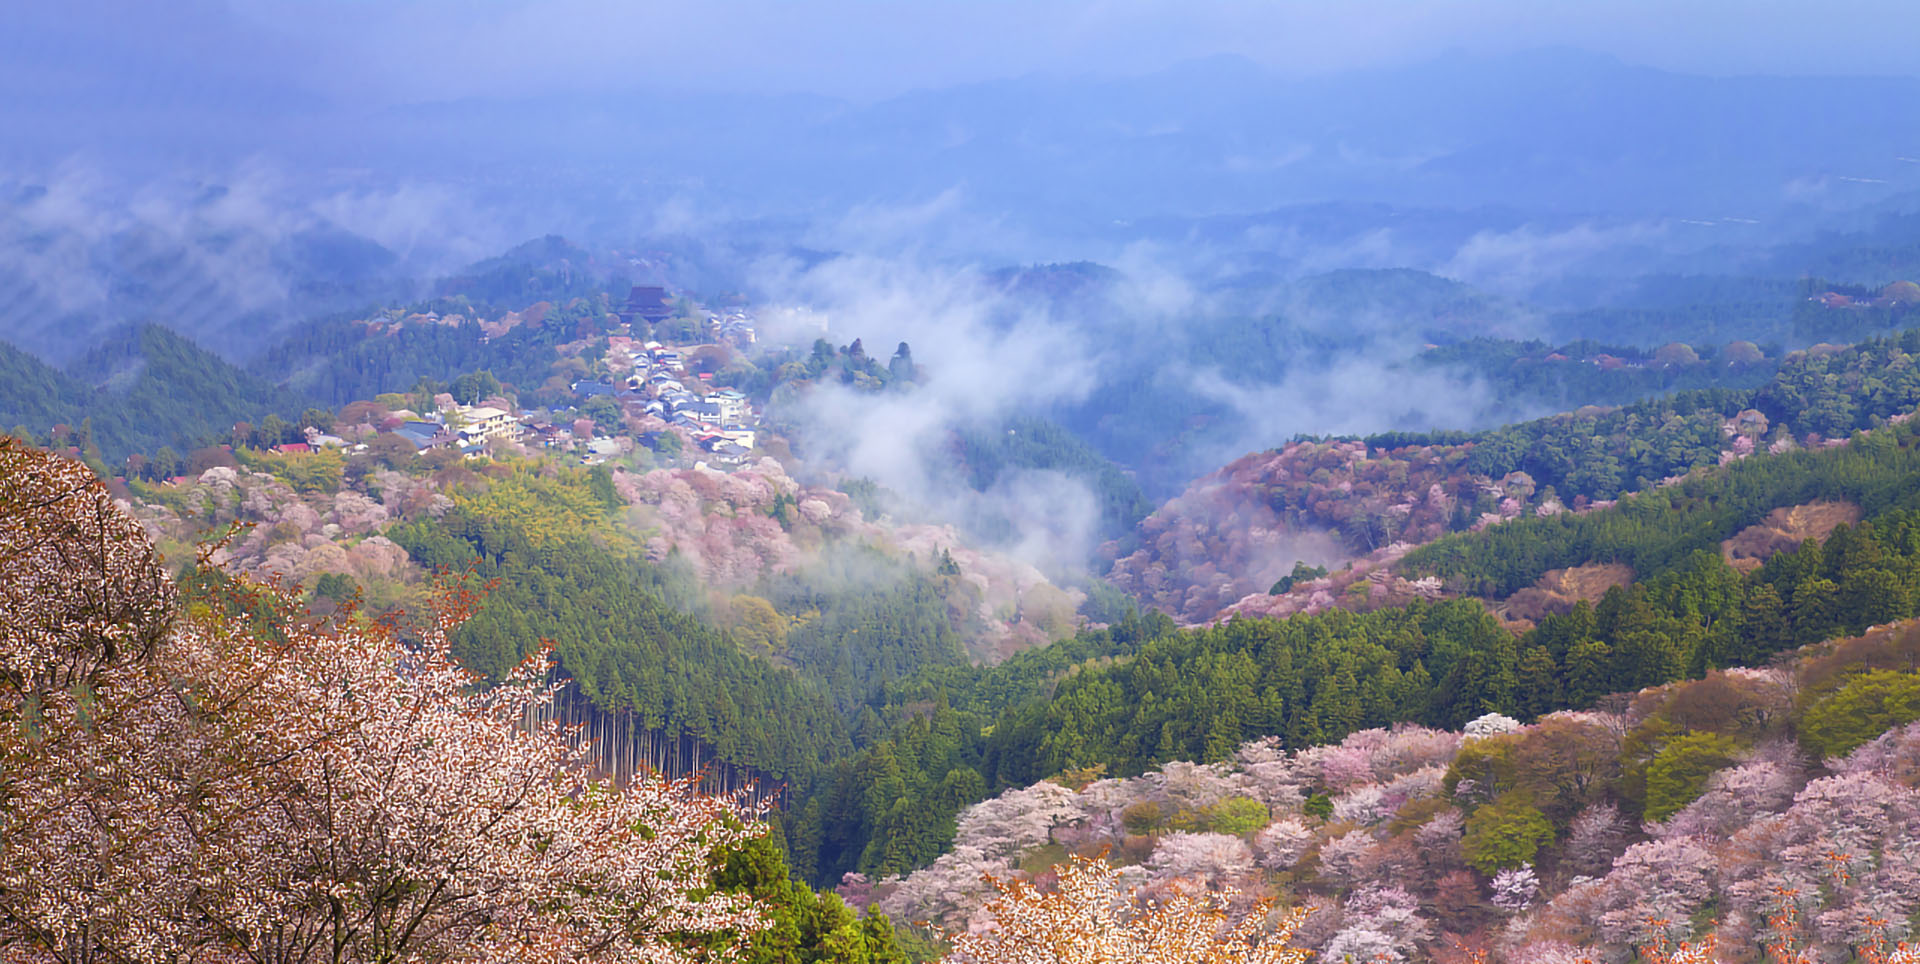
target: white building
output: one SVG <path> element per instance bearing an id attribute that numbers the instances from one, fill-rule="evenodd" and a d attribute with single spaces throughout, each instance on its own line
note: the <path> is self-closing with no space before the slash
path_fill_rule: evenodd
<path id="1" fill-rule="evenodd" d="M 458 434 L 462 445 L 502 438 L 510 439 L 517 436 L 521 428 L 520 423 L 508 412 L 492 407 L 461 407 L 457 413 L 460 424 Z"/>

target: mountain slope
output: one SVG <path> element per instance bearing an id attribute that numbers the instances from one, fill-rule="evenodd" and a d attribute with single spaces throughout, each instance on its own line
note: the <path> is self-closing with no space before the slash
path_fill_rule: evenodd
<path id="1" fill-rule="evenodd" d="M 1724 949 L 1772 944 L 1824 960 L 1879 960 L 1920 914 L 1920 695 L 1920 623 L 1906 622 L 1804 650 L 1766 670 L 1731 670 L 1609 698 L 1601 711 L 1551 713 L 1528 725 L 1490 714 L 1452 731 L 1410 725 L 1357 731 L 1337 743 L 1291 749 L 1270 737 L 1228 747 L 1210 763 L 1169 762 L 1134 776 L 1101 779 L 1097 769 L 1070 772 L 984 801 L 960 813 L 954 849 L 926 869 L 905 876 L 849 883 L 841 891 L 899 918 L 966 928 L 990 892 L 982 875 L 1046 880 L 1069 855 L 1107 854 L 1150 899 L 1193 886 L 1272 896 L 1313 909 L 1299 937 L 1325 960 L 1444 961 L 1475 947 L 1499 964 L 1624 959 L 1627 948 L 1714 935 Z"/>
<path id="2" fill-rule="evenodd" d="M 0 342 L 0 426 L 23 427 L 32 432 L 44 432 L 57 423 L 77 427 L 85 416 L 89 392 L 85 385 L 35 356 L 4 342 Z"/>
<path id="3" fill-rule="evenodd" d="M 133 452 L 151 454 L 166 445 L 182 453 L 226 435 L 237 422 L 255 422 L 272 412 L 291 419 L 298 416 L 308 400 L 236 367 L 184 337 L 158 325 L 120 328 L 62 372 L 17 349 L 0 342 L 0 361 L 9 376 L 0 390 L 0 423 L 21 426 L 34 433 L 45 433 L 57 423 L 78 429 L 84 421 L 91 423 L 91 440 L 108 460 L 117 463 Z"/>
<path id="4" fill-rule="evenodd" d="M 1788 355 L 1772 378 L 1755 388 L 1721 388 L 1684 392 L 1611 409 L 1592 407 L 1476 433 L 1386 433 L 1363 440 L 1303 442 L 1245 457 L 1196 481 L 1108 550 L 1117 558 L 1109 578 L 1142 601 L 1190 622 L 1205 622 L 1235 600 L 1264 591 L 1298 559 L 1321 562 L 1378 550 L 1393 542 L 1420 543 L 1448 533 L 1527 513 L 1580 509 L 1760 450 L 1820 446 L 1920 406 L 1920 372 L 1909 360 L 1920 348 L 1920 330 L 1848 347 L 1822 346 Z M 1721 361 L 1716 366 L 1734 385 L 1748 377 Z M 1510 593 L 1554 564 L 1499 589 Z M 1474 565 L 1494 565 L 1495 556 L 1479 555 Z M 1708 365 L 1679 357 L 1682 368 Z M 1645 363 L 1657 368 L 1658 353 Z"/>
<path id="5" fill-rule="evenodd" d="M 1421 599 L 1448 594 L 1440 578 L 1410 584 L 1380 560 L 1298 584 L 1286 598 L 1305 602 L 1284 619 L 1242 618 L 1196 630 L 1124 624 L 1111 634 L 1085 634 L 1051 683 L 985 707 L 968 696 L 971 687 L 999 688 L 993 675 L 951 681 L 940 692 L 959 712 L 938 738 L 898 723 L 886 765 L 904 772 L 919 823 L 889 825 L 875 815 L 848 828 L 826 823 L 825 841 L 849 832 L 864 842 L 859 870 L 902 869 L 887 835 L 926 832 L 962 798 L 948 780 L 991 789 L 1091 767 L 1128 775 L 1169 759 L 1222 760 L 1243 740 L 1272 735 L 1290 749 L 1401 721 L 1453 727 L 1487 710 L 1530 717 L 1593 703 L 1605 694 L 1683 679 L 1715 667 L 1754 665 L 1783 650 L 1920 613 L 1920 441 L 1909 418 L 1843 446 L 1749 459 L 1576 518 L 1579 524 L 1644 542 L 1635 585 L 1545 614 L 1536 627 L 1503 624 L 1477 599 Z M 1833 529 L 1827 540 L 1774 552 L 1762 565 L 1737 568 L 1714 545 L 1777 509 L 1817 499 L 1856 500 L 1867 521 Z M 1462 559 L 1484 549 L 1487 565 L 1547 565 L 1556 541 L 1522 541 L 1517 544 L 1465 542 Z M 871 750 L 823 799 L 861 800 L 879 765 Z M 1492 526 L 1483 537 L 1555 522 L 1558 517 Z M 1610 549 L 1591 546 L 1580 562 L 1613 561 Z M 1030 655 L 1029 667 L 1050 658 L 1043 649 Z M 920 691 L 903 686 L 902 701 Z"/>

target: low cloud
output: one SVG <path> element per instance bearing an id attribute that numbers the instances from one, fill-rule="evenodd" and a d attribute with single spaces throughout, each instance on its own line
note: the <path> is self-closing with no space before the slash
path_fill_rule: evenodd
<path id="1" fill-rule="evenodd" d="M 1663 244 L 1670 239 L 1670 232 L 1661 224 L 1653 222 L 1634 222 L 1612 226 L 1584 223 L 1557 230 L 1539 228 L 1531 225 L 1508 231 L 1485 231 L 1474 234 L 1447 261 L 1436 268 L 1436 273 L 1490 289 L 1522 295 L 1545 283 L 1582 269 L 1591 270 L 1593 261 L 1636 248 Z"/>
<path id="2" fill-rule="evenodd" d="M 1205 457 L 1208 462 L 1223 463 L 1247 452 L 1270 448 L 1298 435 L 1352 435 L 1399 429 L 1416 430 L 1476 427 L 1500 408 L 1500 401 L 1483 379 L 1457 372 L 1420 367 L 1409 359 L 1391 360 L 1346 354 L 1318 365 L 1295 369 L 1276 382 L 1251 385 L 1236 383 L 1211 370 L 1170 369 L 1167 378 L 1185 383 L 1195 393 L 1229 407 L 1241 419 L 1238 435 L 1246 444 L 1234 443 Z"/>
<path id="3" fill-rule="evenodd" d="M 392 185 L 340 188 L 315 199 L 306 206 L 315 216 L 342 229 L 375 242 L 399 257 L 411 273 L 421 276 L 436 276 L 497 254 L 516 243 L 546 231 L 505 212 L 476 204 L 473 198 L 447 184 L 419 181 L 407 181 Z"/>
<path id="4" fill-rule="evenodd" d="M 924 377 L 909 390 L 877 393 L 826 381 L 814 387 L 784 416 L 798 424 L 804 457 L 812 464 L 871 479 L 902 496 L 919 511 L 953 522 L 1009 521 L 1015 531 L 1006 549 L 1039 566 L 1077 565 L 1089 555 L 1097 536 L 1096 501 L 1083 483 L 1056 472 L 1008 472 L 982 493 L 968 488 L 954 470 L 945 441 L 957 430 L 994 430 L 1009 417 L 1084 398 L 1097 382 L 1101 355 L 1081 330 L 1029 305 L 1015 303 L 974 269 L 950 269 L 851 255 L 802 269 L 786 263 L 757 283 L 771 293 L 770 328 L 801 344 L 821 336 L 840 346 L 859 338 L 866 353 L 884 362 L 901 342 L 908 343 Z"/>
<path id="5" fill-rule="evenodd" d="M 273 162 L 256 158 L 222 169 L 134 180 L 73 158 L 47 169 L 0 172 L 0 337 L 57 359 L 85 350 L 103 330 L 128 322 L 159 322 L 223 351 L 244 351 L 258 345 L 278 327 L 340 307 L 316 300 L 312 292 L 378 279 L 400 286 L 406 278 L 432 278 L 543 232 L 508 212 L 488 209 L 452 186 L 425 182 L 319 187 Z M 340 259 L 328 245 L 351 237 L 377 245 L 394 257 Z"/>

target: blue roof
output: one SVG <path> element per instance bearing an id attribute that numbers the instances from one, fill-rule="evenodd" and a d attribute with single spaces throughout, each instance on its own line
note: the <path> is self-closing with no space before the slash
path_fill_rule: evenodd
<path id="1" fill-rule="evenodd" d="M 436 423 L 420 421 L 407 421 L 396 427 L 393 432 L 407 437 L 423 441 L 431 439 L 443 431 L 445 427 Z"/>

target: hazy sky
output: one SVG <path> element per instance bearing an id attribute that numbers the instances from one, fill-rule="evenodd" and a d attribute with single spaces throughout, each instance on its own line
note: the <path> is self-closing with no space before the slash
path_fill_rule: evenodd
<path id="1" fill-rule="evenodd" d="M 1132 74 L 1207 55 L 1236 54 L 1278 70 L 1310 73 L 1421 60 L 1454 49 L 1493 52 L 1551 45 L 1576 45 L 1652 66 L 1704 73 L 1915 73 L 1920 6 L 1910 0 L 1480 0 L 1176 0 L 282 0 L 88 0 L 29 2 L 0 13 L 0 78 L 31 91 L 79 84 L 106 88 L 155 82 L 269 97 L 302 90 L 347 103 L 391 103 L 485 95 L 617 90 L 669 85 L 686 88 L 810 92 L 872 100 L 910 90 L 1038 72 Z"/>

